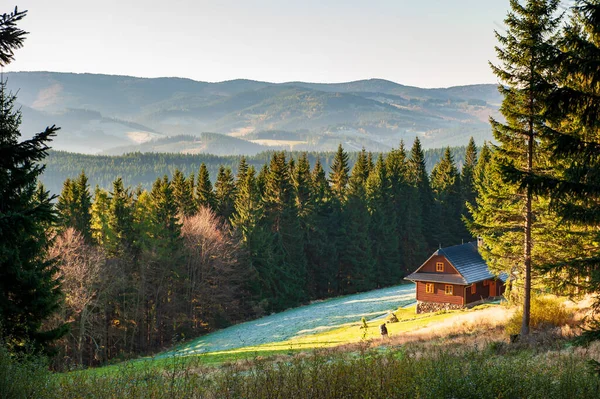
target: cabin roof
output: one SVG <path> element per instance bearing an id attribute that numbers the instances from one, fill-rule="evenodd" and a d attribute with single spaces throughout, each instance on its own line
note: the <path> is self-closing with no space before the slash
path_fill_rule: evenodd
<path id="1" fill-rule="evenodd" d="M 490 272 L 486 263 L 481 256 L 477 247 L 477 242 L 470 242 L 468 243 L 439 249 L 422 265 L 413 273 L 404 279 L 415 281 L 446 282 L 454 284 L 467 285 L 481 281 L 496 278 L 496 276 Z M 450 274 L 428 273 L 420 273 L 419 270 L 434 256 L 444 256 L 458 272 L 460 276 Z M 504 272 L 497 277 L 505 283 L 507 276 Z"/>

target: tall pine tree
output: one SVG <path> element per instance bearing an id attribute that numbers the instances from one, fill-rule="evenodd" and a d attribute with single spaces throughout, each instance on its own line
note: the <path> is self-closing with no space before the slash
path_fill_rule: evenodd
<path id="1" fill-rule="evenodd" d="M 205 207 L 209 208 L 214 209 L 215 205 L 215 201 L 214 197 L 213 188 L 210 179 L 209 173 L 206 166 L 203 162 L 199 169 L 196 185 L 196 192 L 195 196 L 196 202 L 198 207 Z"/>
<path id="2" fill-rule="evenodd" d="M 474 203 L 475 199 L 474 178 L 475 169 L 477 164 L 477 156 L 478 158 L 477 149 L 473 137 L 471 137 L 467 146 L 465 156 L 465 160 L 462 168 L 460 182 L 461 180 L 461 199 L 463 206 L 462 214 L 466 216 L 467 214 L 465 203 Z"/>
<path id="3" fill-rule="evenodd" d="M 65 227 L 72 227 L 82 234 L 86 242 L 90 243 L 92 238 L 91 227 L 91 208 L 92 204 L 87 175 L 82 171 L 78 178 L 74 180 L 69 179 L 65 180 L 61 194 L 58 199 L 56 207 L 60 217 L 60 223 Z"/>
<path id="4" fill-rule="evenodd" d="M 449 246 L 461 243 L 462 240 L 470 238 L 465 230 L 461 218 L 462 205 L 461 198 L 459 174 L 449 148 L 446 148 L 443 158 L 434 167 L 431 174 L 431 185 L 434 196 L 434 218 L 436 221 L 436 227 L 434 230 L 434 238 L 443 246 Z"/>
<path id="5" fill-rule="evenodd" d="M 46 157 L 49 143 L 58 129 L 53 126 L 25 141 L 19 143 L 21 114 L 13 108 L 17 97 L 7 92 L 5 81 L 0 81 L 0 320 L 6 342 L 14 348 L 24 347 L 24 343 L 31 343 L 38 348 L 42 348 L 65 332 L 63 326 L 47 331 L 42 331 L 42 323 L 58 308 L 62 298 L 59 283 L 56 278 L 57 268 L 55 262 L 47 259 L 46 255 L 50 244 L 46 227 L 55 222 L 56 217 L 50 197 L 37 195 L 37 180 L 44 170 L 44 166 L 39 163 Z M 15 9 L 14 13 L 0 16 L 0 67 L 7 65 L 13 58 L 15 49 L 21 48 L 26 33 L 16 26 L 26 14 Z"/>
<path id="6" fill-rule="evenodd" d="M 186 179 L 182 172 L 178 169 L 176 169 L 172 178 L 172 194 L 178 210 L 179 214 L 185 216 L 190 216 L 196 213 L 197 208 L 194 199 L 193 186 L 190 185 L 190 181 Z"/>
<path id="7" fill-rule="evenodd" d="M 369 170 L 367 153 L 363 150 L 359 155 L 352 171 L 347 192 L 347 199 L 343 207 L 341 217 L 341 233 L 337 240 L 337 245 L 339 257 L 338 278 L 338 287 L 341 293 L 348 294 L 368 290 L 375 286 L 374 265 L 371 249 L 371 242 L 369 234 L 370 216 L 367 208 L 366 189 L 366 182 Z"/>
<path id="8" fill-rule="evenodd" d="M 235 212 L 234 201 L 235 203 L 235 183 L 231 169 L 220 166 L 215 185 L 215 191 L 214 193 L 216 214 L 228 222 Z"/>
<path id="9" fill-rule="evenodd" d="M 372 245 L 372 253 L 375 263 L 375 282 L 378 287 L 399 283 L 403 272 L 400 265 L 399 248 L 399 237 L 397 233 L 397 220 L 395 207 L 391 197 L 391 182 L 388 176 L 386 166 L 381 153 L 367 180 L 367 204 L 371 216 L 370 225 L 370 237 Z"/>
<path id="10" fill-rule="evenodd" d="M 270 164 L 269 173 L 266 179 L 263 198 L 265 213 L 264 224 L 269 227 L 272 234 L 272 266 L 271 271 L 276 274 L 270 278 L 274 285 L 271 292 L 273 309 L 283 309 L 300 303 L 306 299 L 306 263 L 304 255 L 304 243 L 297 212 L 296 200 L 292 181 L 289 175 L 289 170 L 284 152 L 273 154 Z"/>
<path id="11" fill-rule="evenodd" d="M 536 187 L 540 192 L 551 195 L 553 208 L 557 211 L 559 219 L 579 235 L 585 238 L 586 242 L 598 242 L 600 236 L 597 227 L 600 223 L 600 131 L 599 123 L 600 103 L 598 84 L 600 80 L 600 2 L 596 0 L 588 0 L 575 2 L 571 20 L 564 26 L 562 36 L 559 41 L 560 52 L 557 58 L 560 74 L 548 100 L 548 116 L 552 128 L 548 134 L 552 153 L 551 162 L 552 174 L 539 180 Z M 543 269 L 550 273 L 548 283 L 564 291 L 595 292 L 600 291 L 600 252 L 597 245 L 573 245 L 574 251 L 565 251 L 569 246 L 564 245 L 556 252 L 562 255 L 554 262 L 548 262 Z M 596 322 L 594 331 L 585 333 L 597 339 L 600 335 L 600 322 Z"/>
<path id="12" fill-rule="evenodd" d="M 307 260 L 308 282 L 311 294 L 317 297 L 322 298 L 333 295 L 337 292 L 337 253 L 336 238 L 339 232 L 340 212 L 327 179 L 326 174 L 318 157 L 311 173 L 310 188 L 310 194 L 312 209 L 308 222 L 308 235 L 306 239 L 305 252 Z"/>
<path id="13" fill-rule="evenodd" d="M 349 176 L 348 155 L 343 149 L 342 145 L 340 144 L 337 151 L 330 169 L 329 179 L 331 186 L 332 193 L 333 193 L 341 204 L 346 201 L 347 187 L 349 180 Z"/>
<path id="14" fill-rule="evenodd" d="M 415 196 L 413 205 L 416 209 L 410 211 L 411 215 L 421 215 L 422 230 L 425 238 L 426 249 L 427 253 L 441 244 L 436 240 L 435 233 L 431 227 L 437 224 L 433 217 L 434 206 L 433 195 L 430 185 L 428 173 L 427 173 L 424 153 L 418 136 L 412 146 L 408 162 L 407 175 L 407 179 L 409 183 L 414 189 L 413 195 Z M 419 223 L 415 219 L 414 223 Z"/>
<path id="15" fill-rule="evenodd" d="M 522 225 L 523 239 L 524 290 L 523 315 L 521 335 L 529 335 L 530 312 L 532 249 L 533 245 L 532 232 L 534 215 L 533 211 L 534 193 L 528 179 L 532 174 L 540 173 L 544 163 L 541 137 L 546 130 L 544 113 L 550 86 L 551 74 L 554 68 L 555 31 L 561 20 L 556 15 L 559 0 L 528 0 L 523 6 L 516 0 L 511 0 L 511 10 L 505 21 L 508 28 L 505 36 L 495 33 L 501 47 L 495 48 L 502 67 L 492 66 L 494 72 L 504 84 L 500 87 L 500 91 L 504 96 L 501 111 L 507 123 L 501 123 L 492 119 L 492 125 L 495 139 L 500 143 L 497 152 L 503 178 L 506 182 L 520 181 L 519 195 L 523 196 L 522 206 L 525 217 Z"/>

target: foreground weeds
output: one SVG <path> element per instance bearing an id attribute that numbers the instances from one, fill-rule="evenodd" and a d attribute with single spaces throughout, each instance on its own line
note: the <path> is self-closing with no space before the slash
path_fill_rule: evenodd
<path id="1" fill-rule="evenodd" d="M 248 360 L 224 365 L 220 368 L 207 368 L 189 361 L 184 363 L 175 358 L 170 366 L 162 369 L 124 366 L 116 373 L 74 373 L 55 376 L 52 397 L 67 398 L 323 398 L 520 398 L 598 398 L 600 391 L 600 379 L 588 365 L 588 357 L 573 353 L 532 354 L 527 351 L 514 351 L 500 355 L 488 348 L 464 352 L 441 350 L 412 352 L 408 350 L 366 350 L 352 353 L 328 352 L 315 352 L 287 358 Z"/>
<path id="2" fill-rule="evenodd" d="M 0 399 L 43 398 L 52 396 L 54 386 L 53 377 L 48 370 L 48 365 L 45 359 L 26 354 L 10 354 L 1 341 L 0 343 Z"/>

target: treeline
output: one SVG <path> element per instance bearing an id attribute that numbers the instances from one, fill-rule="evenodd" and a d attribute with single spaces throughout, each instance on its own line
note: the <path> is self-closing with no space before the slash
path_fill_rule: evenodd
<path id="1" fill-rule="evenodd" d="M 117 156 L 89 155 L 58 151 L 51 151 L 44 161 L 46 168 L 41 179 L 45 186 L 53 193 L 60 193 L 62 184 L 67 178 L 75 176 L 85 169 L 87 176 L 92 187 L 98 186 L 105 189 L 110 189 L 114 180 L 118 177 L 122 178 L 125 185 L 150 190 L 155 179 L 167 175 L 171 176 L 177 169 L 186 175 L 197 172 L 201 163 L 205 164 L 209 172 L 210 178 L 215 181 L 220 165 L 230 168 L 235 174 L 242 156 L 221 156 L 206 154 L 142 153 L 133 153 Z M 335 153 L 329 152 L 310 152 L 306 154 L 312 165 L 318 157 L 326 171 L 333 161 Z M 443 156 L 444 149 L 429 149 L 424 152 L 427 170 L 431 171 L 433 167 Z M 245 157 L 247 163 L 254 166 L 258 170 L 271 159 L 272 152 L 265 152 L 253 156 Z M 451 152 L 459 168 L 464 162 L 466 147 L 451 147 Z M 348 157 L 349 166 L 352 167 L 358 156 L 358 152 L 349 152 Z M 297 159 L 303 153 L 293 152 L 287 156 Z"/>
<path id="2" fill-rule="evenodd" d="M 399 283 L 405 275 L 421 264 L 429 252 L 440 245 L 452 245 L 471 238 L 461 220 L 465 202 L 473 199 L 473 174 L 477 165 L 475 144 L 471 140 L 461 175 L 448 148 L 429 176 L 420 142 L 416 140 L 408 155 L 403 146 L 377 158 L 362 150 L 351 170 L 348 155 L 340 145 L 327 174 L 319 158 L 311 165 L 307 153 L 296 159 L 278 151 L 258 170 L 241 157 L 235 176 L 230 167 L 220 166 L 213 186 L 207 166 L 202 163 L 197 172 L 186 175 L 179 170 L 156 180 L 150 190 L 126 188 L 121 177 L 114 180 L 110 192 L 97 187 L 92 196 L 86 174 L 65 181 L 56 208 L 60 216 L 60 229 L 51 253 L 58 259 L 66 300 L 55 321 L 56 325 L 70 323 L 70 334 L 62 340 L 63 355 L 78 364 L 93 365 L 120 356 L 151 352 L 171 345 L 174 338 L 183 339 L 269 312 L 279 311 L 315 299 L 358 292 Z"/>

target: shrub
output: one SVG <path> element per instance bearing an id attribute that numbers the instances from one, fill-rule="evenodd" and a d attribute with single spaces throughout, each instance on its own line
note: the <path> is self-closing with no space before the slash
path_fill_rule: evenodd
<path id="1" fill-rule="evenodd" d="M 530 327 L 533 329 L 542 329 L 550 327 L 556 327 L 564 325 L 572 318 L 572 313 L 567 310 L 563 302 L 557 297 L 549 295 L 532 297 L 530 317 Z M 517 334 L 520 332 L 523 314 L 522 307 L 508 320 L 505 331 L 509 335 Z"/>
<path id="2" fill-rule="evenodd" d="M 47 365 L 46 359 L 37 356 L 26 354 L 13 354 L 8 351 L 2 342 L 0 342 L 0 399 L 41 398 L 46 398 L 51 397 L 53 391 L 52 384 L 52 377 Z"/>

